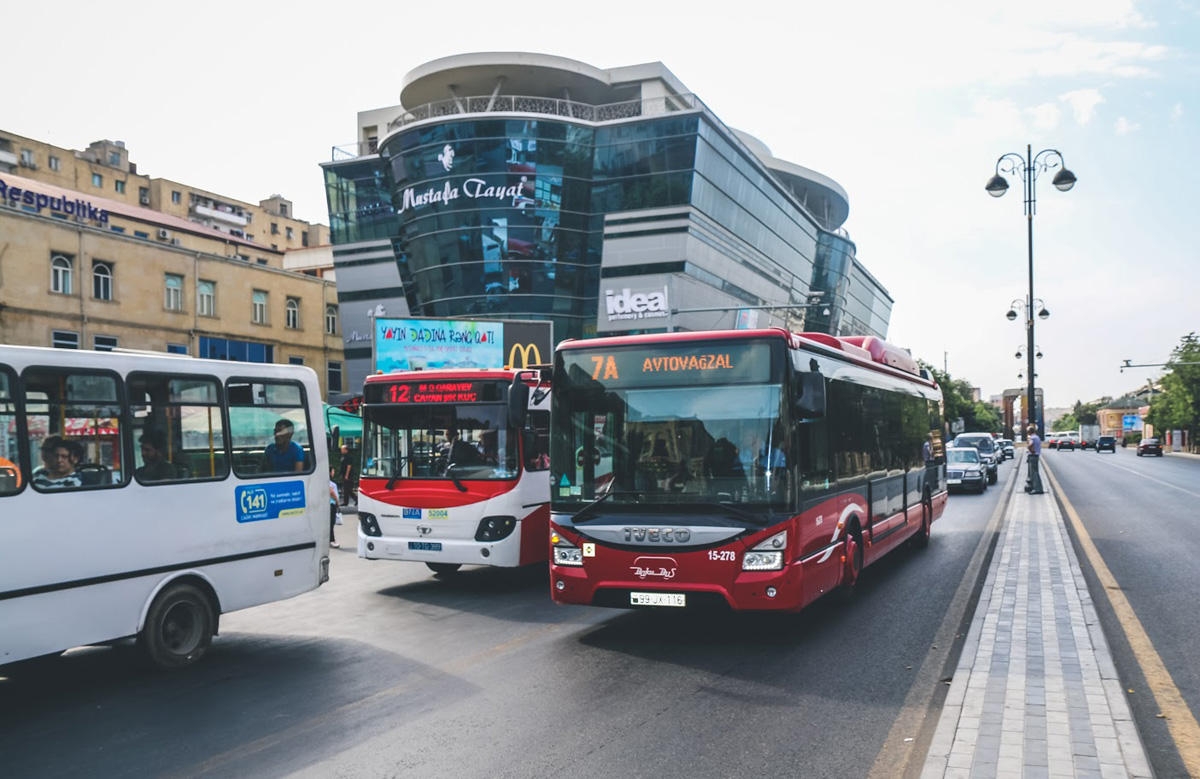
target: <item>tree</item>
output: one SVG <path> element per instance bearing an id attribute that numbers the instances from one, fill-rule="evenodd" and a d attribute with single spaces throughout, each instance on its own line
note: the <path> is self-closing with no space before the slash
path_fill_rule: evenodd
<path id="1" fill-rule="evenodd" d="M 1167 364 L 1167 373 L 1161 380 L 1162 392 L 1151 399 L 1151 405 L 1146 421 L 1158 430 L 1187 430 L 1187 439 L 1194 450 L 1196 445 L 1196 434 L 1200 425 L 1200 339 L 1194 331 L 1182 338 Z"/>
<path id="2" fill-rule="evenodd" d="M 940 387 L 943 395 L 943 411 L 945 420 L 949 423 L 962 418 L 964 425 L 964 431 L 996 433 L 1000 432 L 1001 422 L 999 415 L 991 405 L 975 401 L 973 388 L 969 381 L 952 379 L 948 373 L 939 370 L 920 360 L 920 365 L 928 370 Z"/>

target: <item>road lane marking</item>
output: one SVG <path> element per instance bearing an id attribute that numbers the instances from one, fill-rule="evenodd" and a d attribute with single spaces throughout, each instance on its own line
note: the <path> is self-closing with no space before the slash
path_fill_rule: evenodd
<path id="1" fill-rule="evenodd" d="M 1130 473 L 1136 475 L 1140 478 L 1149 481 L 1178 490 L 1188 495 L 1200 498 L 1200 492 L 1196 492 L 1145 474 L 1145 471 L 1136 470 L 1127 466 L 1114 463 L 1113 466 L 1124 470 Z"/>
<path id="2" fill-rule="evenodd" d="M 1188 706 L 1132 607 L 1092 541 L 1074 507 L 1068 500 L 1050 469 L 1045 468 L 1055 494 L 1060 499 L 1076 533 L 1079 544 L 1095 573 L 1103 591 L 1124 633 L 1136 660 L 1141 669 L 1160 712 L 1166 720 L 1166 725 L 1189 775 L 1200 778 L 1200 725 Z"/>

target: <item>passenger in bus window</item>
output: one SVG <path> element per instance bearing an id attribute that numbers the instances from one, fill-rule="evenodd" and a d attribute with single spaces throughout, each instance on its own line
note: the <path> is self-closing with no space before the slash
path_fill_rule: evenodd
<path id="1" fill-rule="evenodd" d="M 304 470 L 305 462 L 305 455 L 302 447 L 291 439 L 294 433 L 294 425 L 289 419 L 280 419 L 274 424 L 274 442 L 266 447 L 264 454 L 265 471 L 279 473 L 300 472 Z"/>
<path id="2" fill-rule="evenodd" d="M 179 471 L 175 465 L 166 459 L 167 444 L 165 435 L 160 430 L 146 429 L 140 439 L 140 449 L 143 465 L 135 470 L 135 475 L 138 480 L 143 482 L 172 480 L 181 477 Z"/>
<path id="3" fill-rule="evenodd" d="M 76 469 L 82 457 L 82 447 L 78 442 L 57 436 L 50 436 L 42 443 L 41 452 L 43 464 L 33 471 L 32 484 L 41 489 L 73 488 L 82 486 L 82 480 Z"/>

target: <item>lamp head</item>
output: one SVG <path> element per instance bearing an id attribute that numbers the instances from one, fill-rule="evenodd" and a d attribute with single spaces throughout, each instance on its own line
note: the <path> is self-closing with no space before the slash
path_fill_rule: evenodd
<path id="1" fill-rule="evenodd" d="M 1043 353 L 1040 350 L 1035 353 L 1036 358 L 1040 359 L 1043 357 Z"/>
<path id="2" fill-rule="evenodd" d="M 993 197 L 999 197 L 1005 194 L 1009 186 L 1005 178 L 997 173 L 990 178 L 985 186 L 985 190 Z"/>
<path id="3" fill-rule="evenodd" d="M 1052 183 L 1057 189 L 1064 192 L 1072 189 L 1076 182 L 1076 177 L 1072 172 L 1064 167 L 1054 176 Z"/>
<path id="4" fill-rule="evenodd" d="M 1010 309 L 1006 315 L 1007 319 L 1011 321 L 1015 320 L 1017 317 L 1017 313 L 1014 309 Z"/>
<path id="5" fill-rule="evenodd" d="M 1049 317 L 1050 313 L 1044 306 L 1038 313 L 1038 317 L 1044 320 Z"/>

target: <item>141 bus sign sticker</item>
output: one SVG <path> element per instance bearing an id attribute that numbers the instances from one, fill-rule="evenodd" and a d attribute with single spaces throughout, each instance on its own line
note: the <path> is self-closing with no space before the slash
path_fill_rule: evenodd
<path id="1" fill-rule="evenodd" d="M 249 486 L 238 486 L 235 491 L 236 515 L 238 523 L 243 523 L 303 514 L 305 505 L 305 486 L 303 481 L 294 481 L 263 483 Z"/>

